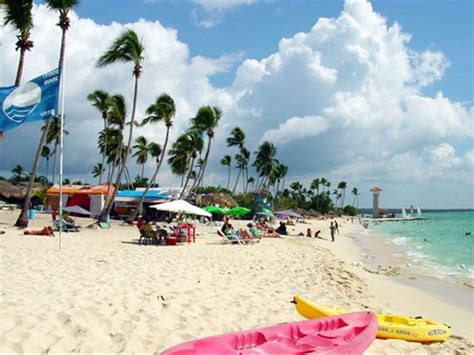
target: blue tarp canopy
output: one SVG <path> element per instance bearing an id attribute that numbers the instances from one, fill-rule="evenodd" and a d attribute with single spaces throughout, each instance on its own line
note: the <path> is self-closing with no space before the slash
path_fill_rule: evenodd
<path id="1" fill-rule="evenodd" d="M 130 198 L 137 198 L 137 199 L 141 198 L 144 192 L 145 191 L 126 190 L 122 190 L 117 193 L 117 197 Z M 168 199 L 169 197 L 168 195 L 159 193 L 159 191 L 155 191 L 149 190 L 151 191 L 148 191 L 145 197 L 145 199 Z"/>

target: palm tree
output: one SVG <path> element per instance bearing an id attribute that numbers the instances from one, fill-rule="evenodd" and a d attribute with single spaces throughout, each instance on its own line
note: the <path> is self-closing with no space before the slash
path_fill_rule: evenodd
<path id="1" fill-rule="evenodd" d="M 337 210 L 338 202 L 339 200 L 342 196 L 337 189 L 334 189 L 332 193 L 334 195 L 335 199 L 335 204 Z"/>
<path id="2" fill-rule="evenodd" d="M 60 52 L 59 59 L 59 67 L 61 71 L 64 66 L 64 62 L 66 41 L 66 33 L 70 26 L 69 13 L 71 9 L 79 3 L 79 0 L 46 0 L 47 6 L 51 9 L 59 12 L 59 20 L 58 25 L 62 31 Z M 20 215 L 15 223 L 15 226 L 23 228 L 28 226 L 27 214 L 31 198 L 33 186 L 41 155 L 42 150 L 45 143 L 51 119 L 48 119 L 44 130 L 43 131 L 33 164 L 33 166 L 25 195 L 24 203 Z"/>
<path id="3" fill-rule="evenodd" d="M 323 177 L 323 178 L 320 179 L 320 184 L 323 188 L 323 192 L 322 190 L 323 194 L 325 191 L 326 185 L 328 182 L 328 180 L 327 179 Z"/>
<path id="4" fill-rule="evenodd" d="M 46 180 L 48 180 L 49 163 L 49 159 L 50 159 L 52 153 L 51 152 L 49 146 L 45 145 L 42 150 L 41 155 L 42 158 L 45 158 L 46 162 L 46 173 L 45 171 Z"/>
<path id="5" fill-rule="evenodd" d="M 24 168 L 20 165 L 16 165 L 12 170 L 12 181 L 16 182 L 15 183 L 20 181 L 22 176 L 26 175 L 25 174 Z"/>
<path id="6" fill-rule="evenodd" d="M 31 41 L 30 37 L 33 26 L 33 21 L 32 12 L 33 0 L 6 0 L 6 8 L 5 25 L 10 24 L 20 33 L 17 35 L 16 50 L 20 50 L 20 56 L 17 71 L 15 82 L 15 86 L 20 85 L 22 73 L 23 72 L 24 60 L 26 51 L 30 51 L 33 46 L 33 41 Z"/>
<path id="7" fill-rule="evenodd" d="M 347 182 L 343 181 L 342 181 L 338 184 L 337 188 L 341 190 L 342 190 L 342 194 L 341 207 L 342 208 L 344 207 L 345 193 L 345 191 L 347 187 Z"/>
<path id="8" fill-rule="evenodd" d="M 247 180 L 247 186 L 250 184 L 252 184 L 252 189 L 254 188 L 255 178 L 251 176 L 251 178 L 250 176 Z"/>
<path id="9" fill-rule="evenodd" d="M 99 177 L 99 180 L 102 175 L 103 171 L 105 170 L 103 164 L 101 163 L 97 163 L 93 168 L 91 172 L 92 172 L 94 178 Z"/>
<path id="10" fill-rule="evenodd" d="M 159 144 L 155 142 L 151 142 L 148 146 L 150 156 L 155 159 L 157 166 L 161 164 L 162 149 L 160 145 Z M 154 181 L 152 180 L 150 180 L 150 185 L 154 183 Z"/>
<path id="11" fill-rule="evenodd" d="M 194 163 L 199 153 L 202 151 L 204 143 L 199 133 L 194 130 L 189 130 L 182 135 L 181 135 L 173 145 L 169 152 L 169 157 L 168 161 L 174 174 L 182 175 L 182 191 L 185 192 L 194 167 Z M 186 179 L 184 180 L 185 175 Z"/>
<path id="12" fill-rule="evenodd" d="M 146 113 L 148 116 L 143 120 L 141 125 L 152 123 L 164 122 L 166 129 L 165 141 L 162 150 L 160 146 L 160 150 L 161 155 L 156 158 L 157 163 L 156 168 L 150 180 L 150 184 L 145 188 L 144 192 L 139 201 L 137 209 L 132 214 L 129 219 L 129 220 L 133 221 L 142 208 L 145 197 L 149 190 L 150 186 L 154 183 L 162 165 L 168 144 L 170 130 L 173 124 L 173 118 L 176 113 L 175 103 L 172 97 L 165 93 L 160 95 L 152 105 L 147 108 Z"/>
<path id="13" fill-rule="evenodd" d="M 110 104 L 110 97 L 108 93 L 104 91 L 100 90 L 95 90 L 94 92 L 89 94 L 87 98 L 92 104 L 92 106 L 96 108 L 101 114 L 102 120 L 103 120 L 104 128 L 103 132 L 106 132 L 108 126 L 107 122 L 108 112 Z M 102 156 L 102 166 L 104 166 L 105 161 L 106 157 L 107 143 L 107 135 L 105 135 L 104 146 L 101 150 Z M 102 178 L 102 173 L 106 170 L 102 168 L 99 178 L 99 184 L 101 184 Z"/>
<path id="14" fill-rule="evenodd" d="M 247 191 L 248 170 L 248 165 L 250 161 L 250 157 L 251 155 L 250 151 L 243 147 L 240 154 L 242 161 L 241 160 L 242 165 L 243 179 L 242 178 L 243 188 L 243 192 L 246 193 Z"/>
<path id="15" fill-rule="evenodd" d="M 227 166 L 228 168 L 227 186 L 226 188 L 229 189 L 231 172 L 231 165 L 232 159 L 230 155 L 226 155 L 221 159 L 220 163 L 224 166 Z"/>
<path id="16" fill-rule="evenodd" d="M 276 188 L 275 196 L 277 196 L 280 190 L 280 182 L 284 179 L 287 174 L 288 170 L 288 166 L 287 166 L 283 164 L 277 164 L 275 167 L 275 176 L 277 185 Z"/>
<path id="17" fill-rule="evenodd" d="M 113 166 L 110 172 L 110 182 L 113 178 L 116 167 L 123 161 L 124 156 L 123 131 L 125 127 L 125 123 L 127 114 L 127 109 L 125 99 L 121 94 L 117 94 L 110 97 L 109 102 L 109 113 L 108 111 L 109 125 L 113 128 L 108 130 L 111 134 L 111 139 L 108 140 L 107 153 L 109 157 L 107 162 Z M 108 185 L 106 196 L 109 196 L 111 186 L 111 182 Z M 116 191 L 121 183 L 116 183 Z"/>
<path id="18" fill-rule="evenodd" d="M 48 124 L 49 126 L 46 137 L 46 144 L 54 143 L 54 151 L 50 154 L 54 154 L 53 163 L 53 169 L 52 180 L 53 186 L 55 181 L 56 166 L 58 147 L 60 143 L 61 133 L 60 134 L 61 126 L 60 116 L 56 116 L 47 122 L 42 128 L 42 130 L 46 131 Z M 63 126 L 63 135 L 69 135 L 69 131 L 67 131 Z"/>
<path id="19" fill-rule="evenodd" d="M 205 171 L 209 157 L 212 141 L 215 135 L 215 130 L 218 125 L 220 119 L 222 114 L 221 110 L 217 107 L 203 106 L 198 111 L 197 115 L 192 120 L 193 127 L 200 132 L 206 132 L 208 139 L 208 144 L 203 163 L 197 175 L 193 189 L 197 189 L 202 182 Z"/>
<path id="20" fill-rule="evenodd" d="M 138 90 L 138 84 L 142 71 L 143 53 L 145 49 L 143 45 L 134 31 L 130 29 L 125 29 L 115 40 L 110 47 L 97 61 L 97 67 L 101 68 L 118 62 L 131 63 L 133 64 L 133 74 L 135 78 L 134 90 L 130 124 L 128 142 L 127 146 L 130 147 L 133 139 L 133 128 L 135 125 L 135 118 Z M 116 188 L 108 202 L 101 213 L 100 220 L 105 221 L 110 213 L 126 164 L 128 155 L 128 150 L 127 150 L 121 165 L 116 182 Z"/>
<path id="21" fill-rule="evenodd" d="M 142 165 L 141 172 L 141 176 L 143 179 L 144 175 L 144 168 L 149 156 L 149 144 L 147 139 L 143 136 L 138 136 L 135 141 L 136 143 L 137 144 L 132 147 L 137 150 L 136 151 L 132 156 L 137 158 L 137 163 Z"/>
<path id="22" fill-rule="evenodd" d="M 243 150 L 245 142 L 245 134 L 239 127 L 235 127 L 231 132 L 231 136 L 230 136 L 226 139 L 228 148 L 229 147 L 234 146 L 237 146 L 240 152 Z M 242 170 L 240 168 L 239 170 L 234 187 L 232 191 L 233 192 L 235 192 L 240 176 Z"/>
<path id="23" fill-rule="evenodd" d="M 358 208 L 358 201 L 359 203 L 358 199 L 359 193 L 358 188 L 354 187 L 351 191 L 351 194 L 354 195 L 354 200 L 352 206 L 356 205 L 357 210 Z"/>
<path id="24" fill-rule="evenodd" d="M 253 164 L 256 168 L 257 173 L 262 177 L 260 184 L 263 188 L 266 188 L 268 184 L 268 179 L 272 171 L 275 161 L 276 149 L 272 142 L 265 141 L 260 145 L 258 150 L 256 154 L 255 162 Z"/>

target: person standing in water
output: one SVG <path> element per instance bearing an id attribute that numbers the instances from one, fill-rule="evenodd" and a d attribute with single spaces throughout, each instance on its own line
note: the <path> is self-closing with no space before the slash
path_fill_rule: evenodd
<path id="1" fill-rule="evenodd" d="M 334 242 L 335 242 L 335 233 L 336 227 L 335 229 L 334 221 L 333 223 L 331 220 L 330 225 L 331 241 Z"/>

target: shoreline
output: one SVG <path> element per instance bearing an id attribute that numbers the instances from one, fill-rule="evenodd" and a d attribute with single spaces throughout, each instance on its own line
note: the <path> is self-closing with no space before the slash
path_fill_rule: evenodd
<path id="1" fill-rule="evenodd" d="M 366 265 L 369 272 L 378 273 L 388 273 L 395 281 L 405 285 L 411 286 L 424 291 L 428 291 L 438 298 L 454 306 L 462 308 L 469 312 L 474 312 L 474 289 L 473 282 L 468 276 L 459 274 L 453 275 L 449 275 L 442 272 L 437 273 L 436 269 L 437 265 L 430 263 L 430 264 L 418 259 L 410 259 L 406 252 L 412 250 L 406 245 L 400 246 L 389 240 L 379 231 L 374 231 L 369 229 L 361 231 L 349 236 L 364 254 L 360 261 Z M 442 264 L 438 268 L 445 268 Z"/>
<path id="2" fill-rule="evenodd" d="M 234 331 L 302 320 L 291 301 L 295 293 L 318 303 L 352 309 L 368 309 L 403 314 L 421 315 L 453 325 L 453 336 L 445 342 L 425 345 L 397 340 L 375 340 L 367 352 L 381 354 L 404 353 L 430 354 L 437 353 L 457 354 L 473 351 L 472 336 L 465 324 L 473 317 L 462 310 L 414 288 L 397 283 L 392 277 L 372 274 L 351 263 L 360 259 L 360 253 L 350 235 L 357 230 L 345 220 L 339 218 L 341 230 L 334 243 L 329 242 L 329 220 L 311 220 L 309 224 L 299 224 L 289 227 L 292 236 L 280 239 L 266 238 L 256 245 L 224 245 L 215 232 L 216 228 L 198 224 L 196 243 L 174 246 L 137 245 L 138 235 L 136 228 L 113 221 L 109 230 L 85 229 L 78 233 L 64 233 L 63 250 L 58 252 L 58 238 L 27 236 L 12 226 L 17 213 L 0 212 L 0 225 L 7 233 L 0 236 L 1 264 L 4 273 L 0 274 L 2 313 L 0 325 L 0 350 L 4 352 L 132 352 L 155 353 L 187 340 Z M 322 239 L 293 236 L 309 227 L 314 231 L 320 229 Z M 40 213 L 30 227 L 39 229 L 49 222 L 49 215 Z M 77 219 L 80 225 L 90 224 L 90 219 Z M 412 300 L 408 305 L 403 299 Z"/>
<path id="3" fill-rule="evenodd" d="M 391 254 L 395 245 L 391 245 L 382 240 L 372 240 L 371 248 L 366 246 L 367 243 L 361 243 L 360 239 L 369 237 L 371 233 L 358 225 L 342 238 L 336 239 L 343 247 L 335 251 L 335 255 L 346 262 L 351 270 L 368 282 L 369 288 L 375 298 L 388 307 L 383 311 L 416 316 L 420 315 L 451 325 L 454 333 L 461 335 L 470 341 L 474 341 L 474 290 L 468 286 L 449 282 L 435 278 L 412 265 L 407 269 L 407 259 Z M 370 258 L 373 254 L 377 254 L 377 258 Z"/>

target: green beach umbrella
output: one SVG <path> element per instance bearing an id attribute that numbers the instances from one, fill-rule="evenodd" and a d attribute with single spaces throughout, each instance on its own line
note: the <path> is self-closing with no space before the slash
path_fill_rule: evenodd
<path id="1" fill-rule="evenodd" d="M 247 208 L 238 206 L 236 206 L 229 210 L 227 214 L 228 214 L 234 217 L 238 217 L 243 216 L 251 212 L 251 210 Z"/>
<path id="2" fill-rule="evenodd" d="M 210 205 L 205 207 L 204 210 L 210 213 L 223 214 L 227 213 L 226 212 L 224 209 L 216 206 Z"/>

